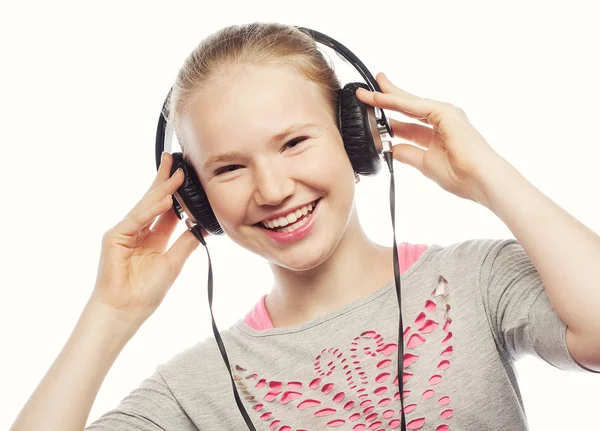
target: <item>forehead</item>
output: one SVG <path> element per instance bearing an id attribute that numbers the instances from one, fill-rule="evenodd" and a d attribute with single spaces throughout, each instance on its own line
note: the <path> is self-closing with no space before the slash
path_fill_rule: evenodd
<path id="1" fill-rule="evenodd" d="M 183 119 L 182 124 L 189 150 L 188 155 L 197 168 L 208 158 L 222 152 L 249 150 L 256 146 L 265 145 L 272 136 L 297 123 L 317 123 L 327 127 L 332 120 L 329 108 L 320 94 L 316 85 L 291 68 L 282 66 L 244 65 L 213 81 L 198 94 L 190 104 L 188 115 Z"/>

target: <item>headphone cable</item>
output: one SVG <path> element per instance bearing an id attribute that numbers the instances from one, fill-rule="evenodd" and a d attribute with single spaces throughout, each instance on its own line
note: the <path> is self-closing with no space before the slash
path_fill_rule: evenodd
<path id="1" fill-rule="evenodd" d="M 397 296 L 399 307 L 399 320 L 398 343 L 399 352 L 397 365 L 398 371 L 398 377 L 399 397 L 401 405 L 401 431 L 406 431 L 403 397 L 403 362 L 404 354 L 403 331 L 403 325 L 401 309 L 401 296 L 400 292 L 401 284 L 401 278 L 399 268 L 399 263 L 395 229 L 395 184 L 393 166 L 393 158 L 391 149 L 387 149 L 382 152 L 387 164 L 390 172 L 390 205 L 393 233 L 393 249 L 394 273 Z M 237 390 L 224 344 L 217 328 L 212 310 L 213 290 L 213 276 L 212 265 L 209 251 L 199 225 L 194 224 L 190 229 L 194 235 L 204 246 L 207 253 L 209 266 L 208 277 L 208 299 L 211 316 L 213 332 L 223 359 L 226 365 L 231 379 L 233 391 L 236 403 L 250 431 L 256 431 L 256 430 L 240 398 Z"/>

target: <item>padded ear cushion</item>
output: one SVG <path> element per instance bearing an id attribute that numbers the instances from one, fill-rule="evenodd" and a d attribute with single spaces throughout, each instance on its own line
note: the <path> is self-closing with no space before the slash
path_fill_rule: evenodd
<path id="1" fill-rule="evenodd" d="M 354 169 L 358 174 L 365 175 L 373 175 L 378 173 L 381 167 L 381 159 L 376 148 L 369 124 L 367 110 L 375 108 L 362 102 L 356 97 L 355 92 L 359 87 L 370 90 L 366 83 L 355 82 L 346 84 L 340 91 L 338 103 L 338 124 L 348 156 Z"/>
<path id="2" fill-rule="evenodd" d="M 224 233 L 215 216 L 202 185 L 193 168 L 188 165 L 181 152 L 172 153 L 173 161 L 171 169 L 171 176 L 180 166 L 183 170 L 184 174 L 184 179 L 182 185 L 178 188 L 177 192 L 183 201 L 184 204 L 200 226 L 211 234 L 220 235 Z"/>

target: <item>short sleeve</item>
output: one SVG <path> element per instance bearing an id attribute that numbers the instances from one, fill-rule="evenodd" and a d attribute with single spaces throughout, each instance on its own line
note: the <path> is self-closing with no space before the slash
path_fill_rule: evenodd
<path id="1" fill-rule="evenodd" d="M 555 311 L 546 292 L 541 279 L 533 263 L 521 245 L 515 239 L 493 240 L 485 251 L 480 272 L 480 290 L 488 319 L 497 344 L 515 361 L 526 355 L 531 355 L 539 358 L 559 369 L 567 371 L 581 371 L 596 372 L 582 366 L 575 361 L 568 350 L 566 340 L 567 325 L 563 322 Z"/>
<path id="2" fill-rule="evenodd" d="M 191 431 L 198 431 L 173 395 L 162 376 L 157 368 L 151 376 L 142 381 L 140 385 L 124 398 L 117 407 L 107 412 L 86 427 L 85 431 L 131 430 L 142 431 L 176 430 Z"/>

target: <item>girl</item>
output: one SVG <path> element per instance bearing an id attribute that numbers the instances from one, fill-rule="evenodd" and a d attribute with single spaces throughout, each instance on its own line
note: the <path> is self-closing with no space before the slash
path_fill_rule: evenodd
<path id="1" fill-rule="evenodd" d="M 200 180 L 222 230 L 239 245 L 267 259 L 276 283 L 246 315 L 222 334 L 240 395 L 256 429 L 296 430 L 303 429 L 383 430 L 400 428 L 400 395 L 404 399 L 405 429 L 463 429 L 514 430 L 528 428 L 512 363 L 523 355 L 533 355 L 563 370 L 600 372 L 600 341 L 594 334 L 600 327 L 599 278 L 600 238 L 540 193 L 497 153 L 471 125 L 463 111 L 450 104 L 421 98 L 399 89 L 381 73 L 376 76 L 382 93 L 358 90 L 355 97 L 369 105 L 399 112 L 419 120 L 421 125 L 390 120 L 395 134 L 415 144 L 395 144 L 393 158 L 414 167 L 452 194 L 486 206 L 505 222 L 517 239 L 497 240 L 474 239 L 447 246 L 402 244 L 399 248 L 403 288 L 404 392 L 399 395 L 396 368 L 398 305 L 394 294 L 393 249 L 372 242 L 363 231 L 354 206 L 355 176 L 337 125 L 336 106 L 340 82 L 309 36 L 288 25 L 256 23 L 225 28 L 204 40 L 187 59 L 178 76 L 172 96 L 172 122 L 188 163 Z M 154 183 L 125 219 L 105 233 L 96 287 L 68 344 L 18 417 L 13 429 L 83 429 L 101 382 L 125 344 L 159 305 L 199 241 L 187 230 L 168 250 L 164 251 L 179 218 L 171 210 L 173 193 L 183 184 L 184 172 L 170 173 L 172 155 L 165 153 Z M 139 430 L 238 430 L 246 427 L 234 403 L 228 374 L 213 338 L 207 338 L 157 367 L 156 371 L 116 407 L 88 426 L 88 430 L 134 429 Z"/>

